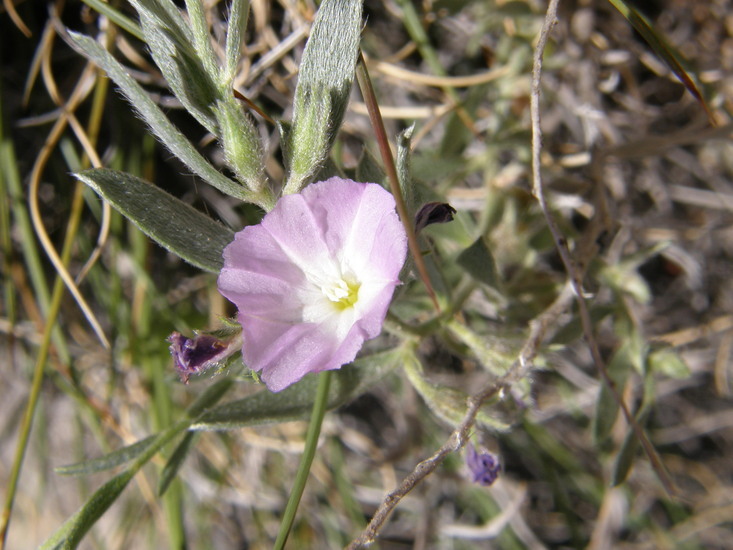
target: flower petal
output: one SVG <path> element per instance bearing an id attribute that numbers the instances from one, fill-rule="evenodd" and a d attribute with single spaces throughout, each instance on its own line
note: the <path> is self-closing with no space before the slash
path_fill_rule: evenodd
<path id="1" fill-rule="evenodd" d="M 309 373 L 338 368 L 353 360 L 366 339 L 374 338 L 379 334 L 406 255 L 406 235 L 394 209 L 394 198 L 380 186 L 336 178 L 310 185 L 299 194 L 284 196 L 258 225 L 245 227 L 224 250 L 224 265 L 218 281 L 220 292 L 238 307 L 238 319 L 243 328 L 243 358 L 250 368 L 260 372 L 270 391 L 280 391 Z"/>

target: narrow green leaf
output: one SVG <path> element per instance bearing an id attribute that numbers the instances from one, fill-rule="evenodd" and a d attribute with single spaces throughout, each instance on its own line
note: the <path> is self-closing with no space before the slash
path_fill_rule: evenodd
<path id="1" fill-rule="evenodd" d="M 48 550 L 61 548 L 70 550 L 75 548 L 86 533 L 117 498 L 138 470 L 132 469 L 123 472 L 114 477 L 97 490 L 82 508 L 72 516 L 48 539 L 44 543 L 39 550 Z"/>
<path id="2" fill-rule="evenodd" d="M 473 244 L 462 252 L 457 259 L 457 263 L 462 267 L 476 280 L 493 288 L 497 288 L 499 281 L 499 277 L 496 265 L 492 255 L 485 242 L 483 237 L 479 237 Z"/>
<path id="3" fill-rule="evenodd" d="M 189 429 L 192 418 L 203 411 L 208 407 L 216 403 L 232 385 L 232 380 L 222 379 L 205 390 L 188 409 L 187 414 L 188 418 L 179 422 L 153 437 L 149 444 L 137 446 L 138 454 L 132 464 L 124 471 L 110 480 L 94 493 L 90 499 L 71 517 L 42 545 L 40 550 L 48 550 L 62 548 L 70 550 L 74 549 L 92 526 L 114 502 L 130 480 L 158 451 L 183 432 Z"/>
<path id="4" fill-rule="evenodd" d="M 174 94 L 178 98 L 189 113 L 193 116 L 212 134 L 219 135 L 215 118 L 212 111 L 213 104 L 219 99 L 218 76 L 213 67 L 213 52 L 207 40 L 199 37 L 200 27 L 195 25 L 202 15 L 200 10 L 194 10 L 193 14 L 189 12 L 190 26 L 175 6 L 171 6 L 170 0 L 130 0 L 138 13 L 144 37 L 153 58 Z M 197 51 L 203 42 L 210 50 L 206 52 Z M 208 39 L 208 32 L 204 29 L 205 35 Z"/>
<path id="5" fill-rule="evenodd" d="M 227 32 L 225 48 L 225 61 L 224 70 L 221 76 L 221 84 L 226 89 L 231 88 L 232 82 L 236 76 L 241 55 L 241 51 L 248 19 L 249 9 L 249 0 L 233 0 L 231 4 Z"/>
<path id="6" fill-rule="evenodd" d="M 220 139 L 228 165 L 236 175 L 237 179 L 243 183 L 256 195 L 269 195 L 269 188 L 266 184 L 265 169 L 261 144 L 257 131 L 249 117 L 242 107 L 233 97 L 218 100 L 213 110 L 220 130 Z"/>
<path id="7" fill-rule="evenodd" d="M 446 321 L 444 326 L 449 330 L 451 334 L 468 347 L 482 366 L 489 372 L 498 377 L 505 375 L 511 369 L 514 359 L 513 355 L 507 352 L 493 342 L 484 334 L 477 333 L 465 324 L 455 319 L 451 319 Z"/>
<path id="8" fill-rule="evenodd" d="M 666 376 L 677 379 L 686 379 L 690 377 L 692 373 L 689 367 L 674 349 L 668 348 L 664 348 L 656 350 L 649 354 L 647 359 L 650 371 L 653 373 L 660 373 Z"/>
<path id="9" fill-rule="evenodd" d="M 91 8 L 109 19 L 119 27 L 125 30 L 140 40 L 144 39 L 140 27 L 131 19 L 121 13 L 120 11 L 109 4 L 101 0 L 81 0 Z"/>
<path id="10" fill-rule="evenodd" d="M 186 414 L 189 419 L 194 419 L 200 415 L 210 407 L 216 404 L 231 388 L 235 383 L 229 378 L 222 378 L 206 388 L 187 409 Z"/>
<path id="11" fill-rule="evenodd" d="M 711 124 L 716 125 L 714 117 L 700 90 L 680 62 L 681 57 L 662 35 L 656 31 L 646 17 L 633 6 L 625 0 L 608 0 L 612 5 L 619 11 L 667 65 L 702 106 L 707 114 Z"/>
<path id="12" fill-rule="evenodd" d="M 449 425 L 454 427 L 460 424 L 464 418 L 468 409 L 468 401 L 470 396 L 465 392 L 455 388 L 440 384 L 435 384 L 429 381 L 424 375 L 422 364 L 414 352 L 411 350 L 403 353 L 403 360 L 405 371 L 409 381 L 420 395 L 425 403 L 435 415 Z M 504 432 L 509 429 L 510 425 L 494 415 L 489 414 L 488 410 L 484 408 L 479 411 L 475 420 L 486 428 L 499 432 Z"/>
<path id="13" fill-rule="evenodd" d="M 185 203 L 147 182 L 129 174 L 108 169 L 93 169 L 76 174 L 76 177 L 91 187 L 115 208 L 132 221 L 146 234 L 162 246 L 192 264 L 207 271 L 217 273 L 223 265 L 222 251 L 234 238 L 233 232 Z"/>
<path id="14" fill-rule="evenodd" d="M 156 436 L 151 435 L 133 444 L 129 445 L 98 458 L 93 459 L 74 464 L 58 467 L 54 470 L 57 474 L 64 475 L 81 475 L 90 474 L 105 470 L 110 469 L 133 460 L 154 443 Z"/>
<path id="15" fill-rule="evenodd" d="M 609 434 L 618 416 L 619 404 L 610 388 L 603 382 L 600 388 L 592 425 L 593 438 L 597 443 L 603 441 Z M 633 345 L 627 341 L 623 343 L 615 353 L 607 367 L 609 376 L 620 393 L 632 366 Z"/>
<path id="16" fill-rule="evenodd" d="M 611 479 L 611 486 L 615 487 L 626 481 L 632 469 L 637 452 L 640 446 L 640 441 L 633 429 L 628 428 L 628 432 L 625 437 L 619 452 L 614 463 Z M 641 427 L 645 426 L 652 408 L 646 400 L 636 415 L 636 420 Z"/>
<path id="17" fill-rule="evenodd" d="M 583 333 L 582 323 L 579 316 L 573 316 L 568 323 L 560 328 L 552 337 L 552 345 L 559 348 L 563 348 L 582 337 Z M 602 320 L 616 311 L 617 307 L 613 305 L 595 305 L 588 308 L 592 322 L 592 326 L 597 326 Z"/>
<path id="18" fill-rule="evenodd" d="M 194 441 L 194 437 L 198 434 L 195 432 L 187 432 L 168 460 L 162 471 L 158 486 L 158 496 L 163 496 L 175 478 L 178 472 L 189 452 Z"/>
<path id="19" fill-rule="evenodd" d="M 203 414 L 190 428 L 196 430 L 224 430 L 275 422 L 280 422 L 308 418 L 312 408 L 317 386 L 317 376 L 309 375 L 300 382 L 278 393 L 273 393 L 265 390 L 242 399 L 222 404 Z M 358 359 L 353 363 L 342 368 L 333 374 L 328 399 L 328 410 L 333 409 L 355 398 L 389 373 L 400 363 L 401 350 L 390 350 Z"/>
<path id="20" fill-rule="evenodd" d="M 135 459 L 156 442 L 157 435 L 153 435 L 100 457 L 75 464 L 55 468 L 55 472 L 62 475 L 76 475 L 89 474 L 113 468 Z M 223 378 L 205 389 L 189 407 L 186 412 L 188 418 L 193 419 L 220 400 L 233 384 L 232 379 Z"/>
<path id="21" fill-rule="evenodd" d="M 416 197 L 411 171 L 411 156 L 412 158 L 411 140 L 415 127 L 414 123 L 412 125 L 400 132 L 397 137 L 397 150 L 396 167 L 401 191 L 410 217 L 413 218 L 417 210 Z"/>
<path id="22" fill-rule="evenodd" d="M 614 463 L 610 485 L 614 487 L 619 485 L 627 479 L 633 465 L 635 457 L 639 448 L 639 440 L 636 436 L 633 430 L 629 429 L 625 437 L 620 451 Z"/>
<path id="23" fill-rule="evenodd" d="M 249 191 L 231 180 L 215 169 L 194 147 L 186 138 L 170 121 L 136 81 L 128 73 L 124 67 L 92 38 L 70 31 L 69 35 L 72 44 L 83 55 L 98 64 L 119 87 L 122 92 L 138 112 L 141 117 L 150 127 L 158 139 L 177 157 L 197 175 L 224 193 L 242 200 L 254 202 Z"/>
<path id="24" fill-rule="evenodd" d="M 362 152 L 361 156 L 355 169 L 355 179 L 360 182 L 381 183 L 385 181 L 386 177 L 385 172 L 377 160 L 368 149 L 365 148 Z"/>
<path id="25" fill-rule="evenodd" d="M 218 83 L 221 72 L 217 58 L 211 43 L 212 39 L 210 34 L 204 6 L 202 0 L 185 0 L 186 9 L 192 32 L 194 39 L 193 47 L 206 72 L 213 83 Z"/>
<path id="26" fill-rule="evenodd" d="M 325 0 L 320 7 L 304 51 L 295 94 L 292 129 L 283 139 L 284 151 L 289 172 L 283 193 L 296 193 L 309 183 L 327 157 L 345 113 L 354 76 L 360 35 L 362 7 L 362 0 Z"/>

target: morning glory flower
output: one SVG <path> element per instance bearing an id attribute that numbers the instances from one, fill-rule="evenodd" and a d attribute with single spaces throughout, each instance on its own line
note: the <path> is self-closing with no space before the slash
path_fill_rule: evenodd
<path id="1" fill-rule="evenodd" d="M 224 250 L 224 265 L 218 280 L 219 291 L 238 308 L 238 320 L 242 326 L 243 360 L 248 367 L 259 373 L 270 390 L 277 392 L 296 382 L 309 373 L 339 368 L 353 360 L 365 341 L 379 334 L 406 256 L 407 242 L 405 231 L 396 213 L 393 196 L 377 184 L 356 182 L 335 177 L 326 181 L 309 185 L 301 193 L 283 196 L 259 224 L 245 227 Z"/>
<path id="2" fill-rule="evenodd" d="M 472 443 L 466 447 L 466 463 L 471 473 L 473 482 L 484 486 L 488 486 L 492 485 L 499 475 L 500 469 L 500 463 L 498 457 L 493 453 L 486 451 L 478 452 Z"/>

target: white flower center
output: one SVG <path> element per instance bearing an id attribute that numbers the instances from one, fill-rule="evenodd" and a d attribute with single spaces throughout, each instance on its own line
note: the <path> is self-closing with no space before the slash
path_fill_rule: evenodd
<path id="1" fill-rule="evenodd" d="M 357 302 L 359 289 L 362 284 L 350 277 L 342 277 L 327 282 L 321 286 L 321 291 L 333 304 L 335 308 L 341 311 L 351 307 Z"/>

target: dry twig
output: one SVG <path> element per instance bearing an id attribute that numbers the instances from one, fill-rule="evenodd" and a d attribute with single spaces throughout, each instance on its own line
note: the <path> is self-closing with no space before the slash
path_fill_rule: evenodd
<path id="1" fill-rule="evenodd" d="M 559 254 L 565 267 L 575 295 L 584 335 L 589 347 L 594 362 L 602 378 L 612 392 L 623 413 L 626 420 L 641 444 L 659 478 L 668 494 L 673 495 L 677 493 L 673 483 L 655 449 L 634 417 L 610 377 L 601 355 L 594 333 L 592 321 L 585 299 L 581 274 L 572 258 L 565 238 L 562 234 L 549 210 L 548 204 L 545 196 L 541 173 L 541 161 L 542 135 L 540 125 L 539 99 L 542 68 L 542 58 L 549 34 L 557 21 L 557 6 L 560 0 L 551 0 L 534 54 L 530 100 L 530 110 L 532 133 L 532 164 L 533 192 L 539 203 Z"/>

